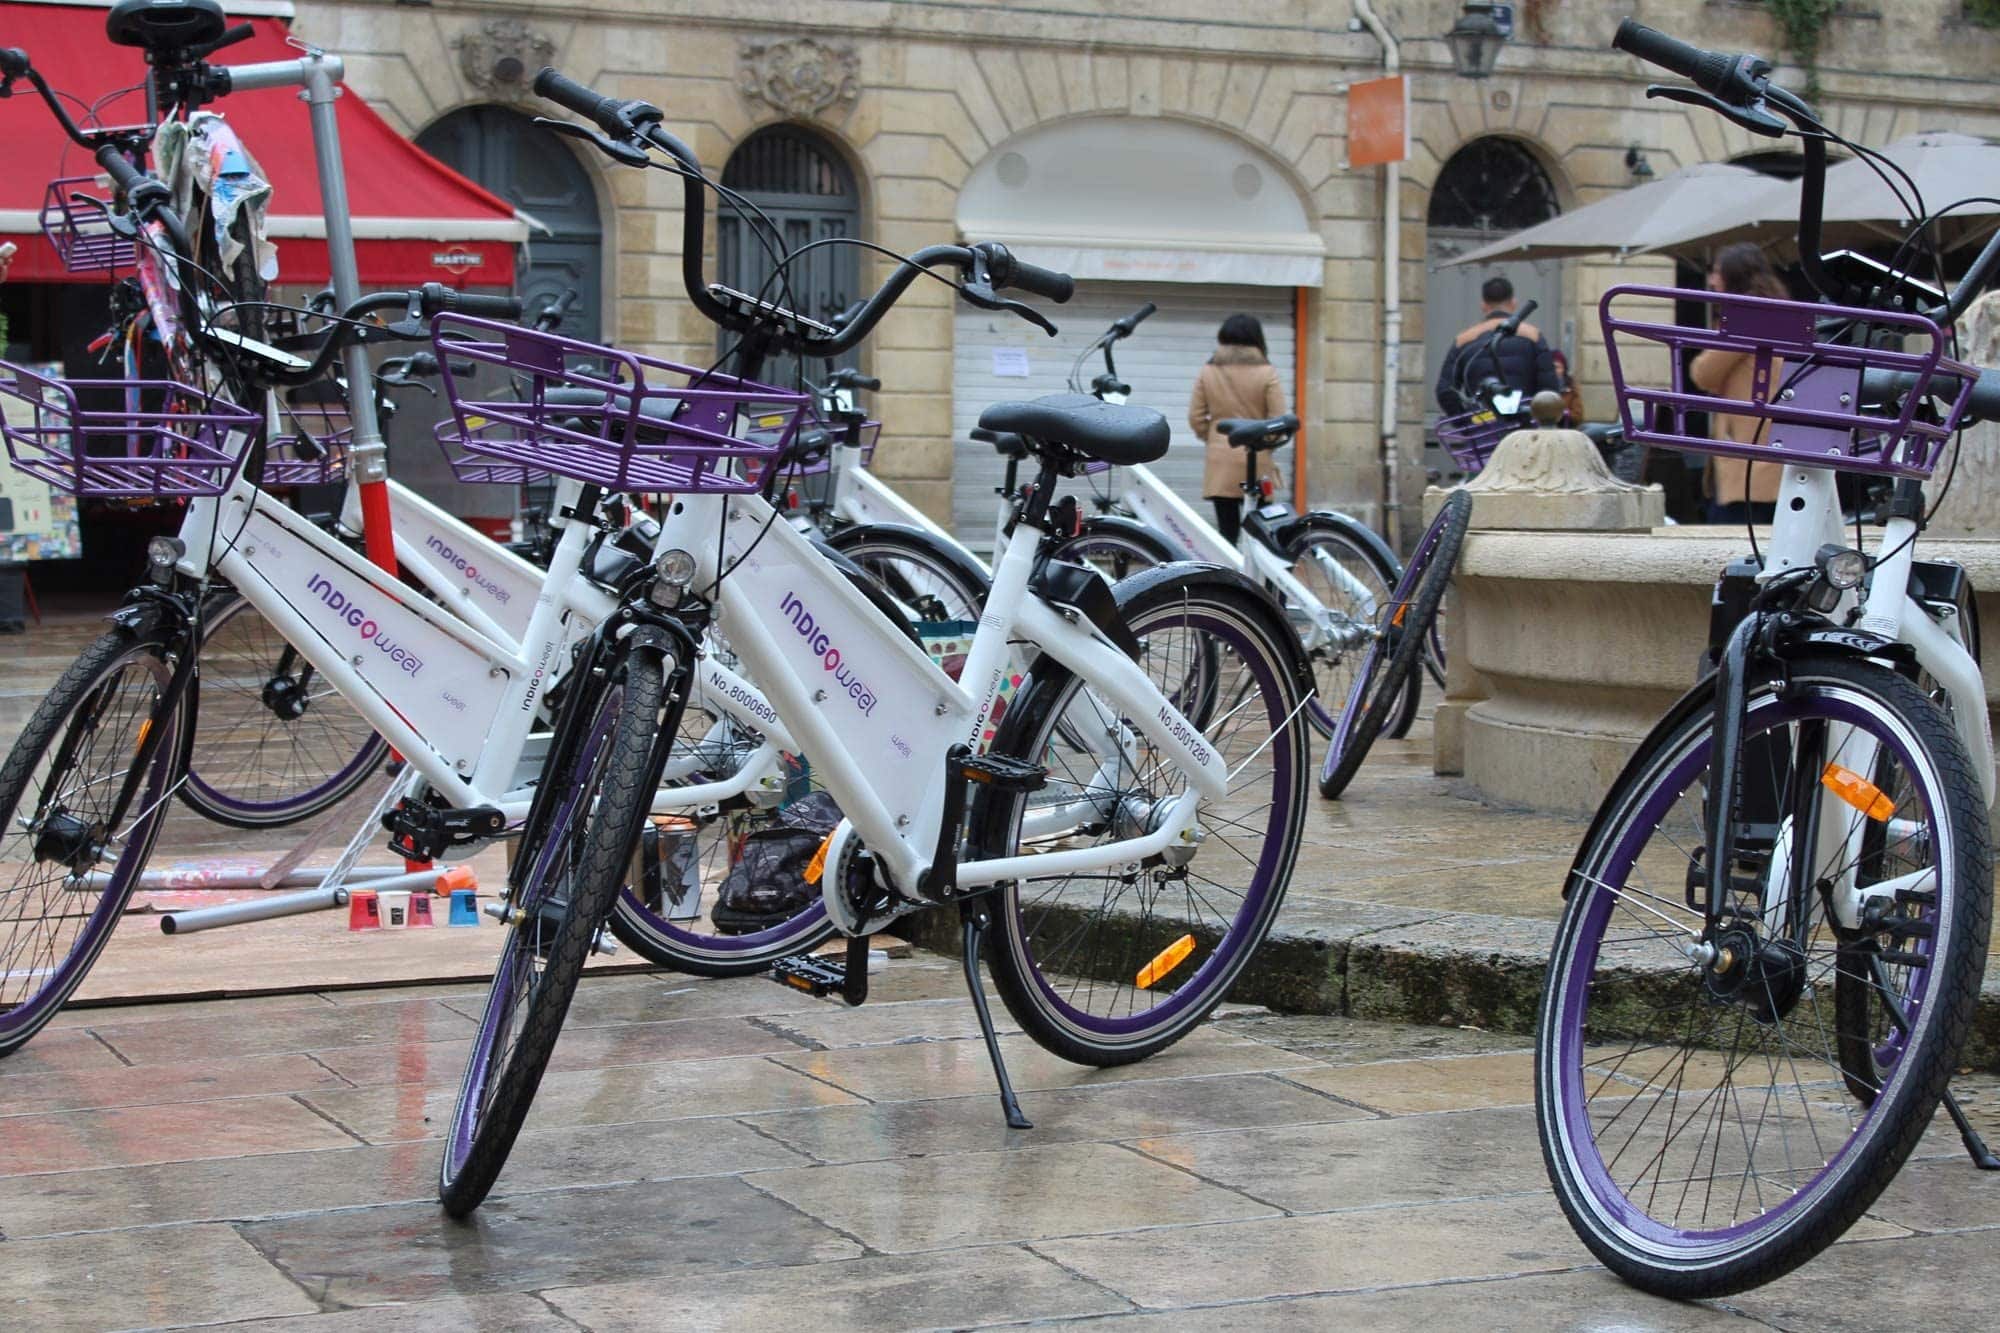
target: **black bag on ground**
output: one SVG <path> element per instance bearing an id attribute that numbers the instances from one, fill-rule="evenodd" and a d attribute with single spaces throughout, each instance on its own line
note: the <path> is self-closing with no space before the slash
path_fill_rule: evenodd
<path id="1" fill-rule="evenodd" d="M 711 917 L 717 931 L 724 934 L 744 934 L 773 927 L 805 909 L 820 893 L 819 885 L 806 882 L 805 871 L 822 842 L 842 817 L 836 802 L 824 792 L 813 792 L 775 812 L 768 822 L 745 835 L 740 854 L 723 879 Z"/>

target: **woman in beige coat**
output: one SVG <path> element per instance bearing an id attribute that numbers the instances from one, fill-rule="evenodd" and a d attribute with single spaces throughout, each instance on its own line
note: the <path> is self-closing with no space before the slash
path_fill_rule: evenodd
<path id="1" fill-rule="evenodd" d="M 1771 522 L 1782 476 L 1782 465 L 1715 456 L 1708 459 L 1707 486 L 1709 494 L 1708 521 L 1714 523 Z M 1707 279 L 1711 291 L 1784 299 L 1790 295 L 1761 249 L 1753 242 L 1740 242 L 1718 252 Z M 1689 376 L 1697 388 L 1717 396 L 1746 402 L 1752 398 L 1755 369 L 1751 353 L 1711 349 L 1697 353 L 1689 367 Z M 1711 415 L 1711 437 L 1749 444 L 1766 444 L 1763 418 L 1716 412 Z"/>
<path id="2" fill-rule="evenodd" d="M 1225 320 L 1218 334 L 1218 349 L 1199 372 L 1191 396 L 1188 419 L 1192 430 L 1207 446 L 1202 492 L 1214 505 L 1217 529 L 1233 545 L 1240 529 L 1245 463 L 1243 451 L 1232 447 L 1225 436 L 1214 429 L 1216 422 L 1229 419 L 1263 419 L 1283 415 L 1288 409 L 1286 395 L 1277 371 L 1270 364 L 1261 324 L 1254 316 L 1238 313 Z M 1275 480 L 1279 476 L 1273 456 L 1267 452 L 1260 461 L 1259 476 Z"/>

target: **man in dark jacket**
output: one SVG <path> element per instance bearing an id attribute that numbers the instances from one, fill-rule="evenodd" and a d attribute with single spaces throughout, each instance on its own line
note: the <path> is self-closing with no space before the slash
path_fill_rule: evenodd
<path id="1" fill-rule="evenodd" d="M 1490 335 L 1517 309 L 1513 285 L 1502 275 L 1487 280 L 1481 290 L 1483 314 L 1480 321 L 1458 333 L 1439 371 L 1435 388 L 1438 404 L 1449 416 L 1471 411 L 1480 406 L 1474 397 L 1479 384 L 1487 378 L 1497 378 L 1509 389 L 1520 389 L 1530 396 L 1545 389 L 1561 393 L 1562 383 L 1554 365 L 1552 350 L 1533 323 L 1521 322 L 1516 333 L 1501 339 L 1496 346 L 1490 345 Z"/>

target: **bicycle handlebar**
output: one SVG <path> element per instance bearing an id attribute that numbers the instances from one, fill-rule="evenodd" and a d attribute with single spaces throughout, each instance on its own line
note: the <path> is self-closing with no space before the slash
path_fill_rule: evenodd
<path id="1" fill-rule="evenodd" d="M 722 328 L 741 333 L 759 327 L 757 316 L 722 305 L 709 290 L 702 273 L 706 203 L 702 190 L 709 184 L 693 151 L 662 127 L 663 111 L 640 99 L 622 100 L 595 91 L 545 66 L 531 84 L 536 94 L 594 123 L 603 136 L 597 145 L 616 159 L 633 162 L 628 150 L 655 147 L 673 159 L 684 180 L 682 277 L 689 300 L 703 316 Z M 914 280 L 934 265 L 949 263 L 971 276 L 959 285 L 961 292 L 983 308 L 1004 309 L 1048 326 L 1032 309 L 999 297 L 997 290 L 1012 287 L 1064 303 L 1073 295 L 1072 277 L 1021 261 L 999 243 L 985 242 L 966 246 L 929 246 L 906 258 L 845 325 L 828 338 L 793 332 L 783 340 L 803 357 L 835 357 L 861 342 Z"/>
<path id="2" fill-rule="evenodd" d="M 1538 302 L 1531 298 L 1496 328 L 1491 340 L 1496 343 L 1502 339 L 1516 335 L 1524 320 L 1538 308 Z"/>
<path id="3" fill-rule="evenodd" d="M 1622 21 L 1611 43 L 1614 47 L 1685 78 L 1713 96 L 1733 105 L 1748 106 L 1764 98 L 1773 64 L 1751 53 L 1729 55 L 1696 47 L 1628 18 Z"/>
<path id="4" fill-rule="evenodd" d="M 1113 322 L 1110 328 L 1118 340 L 1131 336 L 1139 325 L 1157 311 L 1156 303 L 1148 302 L 1130 314 Z"/>
<path id="5" fill-rule="evenodd" d="M 1860 392 L 1862 403 L 1879 403 L 1899 400 L 1917 386 L 1919 377 L 1915 372 L 1869 369 L 1863 371 Z M 1969 392 L 1965 414 L 1967 420 L 2000 421 L 2000 370 L 1981 369 Z M 1931 378 L 1939 393 L 1955 393 L 1959 380 L 1940 371 Z M 1955 387 L 1948 391 L 1936 382 L 1942 378 Z"/>

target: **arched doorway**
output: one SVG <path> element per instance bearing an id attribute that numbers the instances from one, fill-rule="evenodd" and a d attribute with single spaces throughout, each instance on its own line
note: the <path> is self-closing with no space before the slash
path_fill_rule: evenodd
<path id="1" fill-rule="evenodd" d="M 1537 299 L 1540 307 L 1536 320 L 1552 343 L 1574 349 L 1573 317 L 1563 304 L 1561 261 L 1506 261 L 1445 269 L 1443 263 L 1473 248 L 1557 216 L 1561 211 L 1559 195 L 1549 172 L 1525 143 L 1492 134 L 1467 142 L 1448 159 L 1433 186 L 1427 214 L 1427 276 L 1425 290 L 1425 340 L 1427 373 L 1432 379 L 1456 334 L 1479 316 L 1479 289 L 1486 279 L 1502 274 L 1512 282 L 1519 300 Z M 1424 396 L 1427 430 L 1435 424 L 1439 411 L 1427 379 Z M 1450 460 L 1440 452 L 1428 462 L 1449 467 Z"/>
<path id="2" fill-rule="evenodd" d="M 810 317 L 825 320 L 861 296 L 859 248 L 851 245 L 829 245 L 807 252 L 775 279 L 776 260 L 818 240 L 861 235 L 861 199 L 854 175 L 835 147 L 804 126 L 777 124 L 758 130 L 737 146 L 725 165 L 721 183 L 742 195 L 768 218 L 776 234 L 725 198 L 717 210 L 717 275 L 722 284 L 785 306 Z M 765 379 L 784 384 L 795 371 L 795 363 L 789 358 L 765 367 Z"/>
<path id="3" fill-rule="evenodd" d="M 421 148 L 533 217 L 550 233 L 534 232 L 527 248 L 528 262 L 516 289 L 531 309 L 573 287 L 579 294 L 560 331 L 569 336 L 596 341 L 602 332 L 602 233 L 595 190 L 583 166 L 557 136 L 515 110 L 497 106 L 474 106 L 449 113 L 416 136 Z"/>

